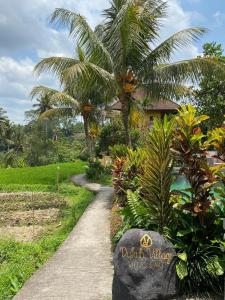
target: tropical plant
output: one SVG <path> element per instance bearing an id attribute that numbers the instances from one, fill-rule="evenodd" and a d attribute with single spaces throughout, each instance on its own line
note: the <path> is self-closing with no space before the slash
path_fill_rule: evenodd
<path id="1" fill-rule="evenodd" d="M 111 155 L 113 159 L 124 157 L 126 157 L 128 153 L 128 149 L 129 149 L 126 145 L 122 144 L 115 144 L 114 146 L 110 146 L 109 149 L 110 155 Z"/>
<path id="2" fill-rule="evenodd" d="M 141 174 L 141 192 L 142 198 L 148 209 L 149 214 L 151 217 L 151 223 L 155 225 L 158 231 L 162 233 L 169 225 L 172 220 L 172 214 L 171 191 L 171 186 L 173 179 L 172 172 L 173 174 L 173 158 L 170 151 L 174 127 L 174 120 L 168 120 L 166 115 L 163 120 L 155 119 L 153 127 L 149 134 L 146 146 L 147 155 L 144 161 L 144 171 L 142 176 Z"/>
<path id="3" fill-rule="evenodd" d="M 217 149 L 217 154 L 214 156 L 222 162 L 225 162 L 225 126 L 218 128 L 214 128 L 214 129 L 208 132 L 208 138 L 206 143 L 204 144 L 207 146 L 213 146 L 216 151 Z"/>
<path id="4" fill-rule="evenodd" d="M 138 89 L 142 89 L 152 99 L 156 100 L 160 98 L 171 99 L 183 92 L 182 86 L 191 79 L 194 83 L 199 80 L 204 72 L 212 69 L 220 69 L 219 75 L 224 78 L 224 68 L 219 59 L 197 57 L 193 59 L 170 63 L 172 56 L 176 50 L 189 46 L 193 41 L 197 41 L 206 30 L 202 28 L 189 28 L 176 33 L 155 48 L 153 46 L 158 39 L 162 20 L 166 15 L 167 2 L 160 0 L 112 0 L 110 8 L 103 11 L 104 21 L 93 31 L 84 17 L 77 13 L 61 8 L 57 8 L 52 15 L 51 22 L 69 29 L 70 36 L 74 37 L 85 52 L 86 59 L 82 61 L 63 57 L 52 57 L 43 59 L 35 68 L 37 72 L 49 71 L 59 77 L 62 82 L 66 81 L 71 86 L 75 82 L 79 82 L 78 89 L 85 90 L 94 84 L 97 88 L 101 87 L 118 97 L 122 107 L 122 116 L 125 132 L 126 145 L 131 145 L 130 128 L 129 118 L 134 94 Z"/>
<path id="5" fill-rule="evenodd" d="M 125 138 L 125 134 L 120 116 L 115 116 L 115 115 L 110 118 L 110 122 L 105 123 L 104 126 L 102 126 L 100 135 L 99 135 L 96 152 L 100 154 L 106 153 L 114 156 L 114 155 L 111 150 L 113 146 L 120 145 L 124 145 L 123 148 L 127 147 L 124 143 Z M 140 131 L 136 129 L 132 129 L 130 133 L 131 135 L 132 145 L 134 149 L 140 146 Z"/>
<path id="6" fill-rule="evenodd" d="M 223 290 L 223 276 L 225 268 L 225 255 L 224 257 L 225 244 L 223 238 L 224 200 L 220 199 L 211 203 L 210 207 L 204 216 L 204 225 L 196 215 L 183 209 L 183 198 L 181 197 L 174 200 L 173 210 L 174 222 L 171 224 L 168 235 L 172 242 L 177 253 L 177 261 L 176 268 L 179 279 L 180 289 L 181 293 L 192 298 L 193 296 L 205 299 L 213 299 L 222 294 Z"/>
<path id="7" fill-rule="evenodd" d="M 138 189 L 140 185 L 139 180 L 140 176 L 143 172 L 143 163 L 146 154 L 144 149 L 138 148 L 135 150 L 127 149 L 127 156 L 115 159 L 113 167 L 113 184 L 115 192 L 116 197 L 116 201 L 122 206 L 127 206 L 127 191 L 129 190 L 134 191 Z"/>
<path id="8" fill-rule="evenodd" d="M 214 173 L 207 163 L 206 150 L 203 141 L 206 137 L 202 132 L 200 126 L 204 121 L 208 120 L 209 117 L 205 115 L 197 116 L 196 108 L 190 105 L 184 106 L 179 110 L 179 114 L 176 118 L 177 128 L 174 136 L 172 150 L 176 158 L 182 165 L 179 173 L 182 174 L 186 177 L 190 185 L 190 188 L 183 192 L 183 199 L 186 200 L 183 208 L 191 211 L 193 214 L 198 215 L 202 222 L 204 221 L 204 215 L 207 211 L 214 197 L 212 190 L 212 188 L 217 182 L 217 178 Z"/>
<path id="9" fill-rule="evenodd" d="M 187 233 L 186 238 L 182 237 L 177 237 L 176 242 L 174 241 L 175 248 L 178 252 L 178 261 L 176 265 L 177 274 L 180 280 L 180 290 L 187 296 L 193 297 L 193 295 L 202 299 L 214 299 L 213 295 L 217 299 L 216 295 L 223 295 L 223 276 L 224 272 L 223 263 L 224 257 L 221 256 L 221 251 L 220 247 L 216 246 L 205 241 L 201 243 L 194 241 L 195 235 L 193 238 L 193 233 L 189 234 L 189 238 Z M 201 230 L 200 226 L 198 230 Z"/>
<path id="10" fill-rule="evenodd" d="M 188 294 L 211 299 L 217 294 L 221 294 L 223 289 L 222 284 L 224 269 L 224 247 L 222 223 L 224 216 L 224 200 L 221 196 L 222 187 L 218 187 L 219 178 L 218 173 L 218 168 L 210 167 L 207 162 L 207 148 L 214 146 L 219 148 L 218 140 L 222 141 L 219 129 L 209 133 L 209 138 L 203 134 L 200 128 L 209 117 L 205 115 L 198 115 L 196 108 L 190 105 L 186 106 L 182 106 L 176 119 L 176 128 L 173 139 L 172 152 L 181 165 L 180 173 L 188 180 L 190 187 L 181 191 L 172 191 L 180 195 L 175 200 L 173 205 L 174 215 L 174 222 L 171 227 L 169 235 L 178 253 L 177 272 L 180 279 L 181 290 Z"/>

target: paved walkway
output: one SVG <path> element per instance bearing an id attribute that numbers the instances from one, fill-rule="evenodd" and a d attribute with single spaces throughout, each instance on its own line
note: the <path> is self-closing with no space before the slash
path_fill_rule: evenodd
<path id="1" fill-rule="evenodd" d="M 112 188 L 108 187 L 103 187 L 97 184 L 87 184 L 83 175 L 78 175 L 71 178 L 73 182 L 79 185 L 83 185 L 87 188 L 98 193 L 95 199 L 89 206 L 67 239 L 61 246 L 50 260 L 33 275 L 25 284 L 21 290 L 14 298 L 14 300 L 53 300 L 111 300 L 111 294 L 112 276 L 113 272 L 111 262 L 110 222 L 109 220 L 110 214 L 110 203 L 112 192 Z"/>

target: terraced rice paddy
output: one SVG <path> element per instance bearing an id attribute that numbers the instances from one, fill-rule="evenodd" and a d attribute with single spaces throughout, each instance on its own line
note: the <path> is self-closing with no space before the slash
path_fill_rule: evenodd
<path id="1" fill-rule="evenodd" d="M 0 193 L 0 236 L 8 236 L 20 241 L 31 241 L 35 239 L 46 231 L 58 226 L 62 215 L 62 211 L 67 205 L 64 199 L 55 193 L 29 192 L 21 192 L 19 193 Z"/>

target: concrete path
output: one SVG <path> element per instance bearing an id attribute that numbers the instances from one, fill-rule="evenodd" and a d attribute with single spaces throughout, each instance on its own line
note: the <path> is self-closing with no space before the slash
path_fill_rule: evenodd
<path id="1" fill-rule="evenodd" d="M 89 206 L 67 239 L 61 246 L 50 260 L 33 275 L 25 284 L 21 290 L 14 298 L 16 300 L 29 300 L 33 299 L 44 300 L 111 300 L 111 290 L 113 269 L 111 263 L 110 220 L 109 222 L 110 212 L 110 203 L 112 192 L 112 188 L 108 187 L 103 187 L 97 184 L 88 184 L 82 174 L 71 178 L 74 183 L 84 186 L 90 190 L 98 193 L 95 199 Z"/>

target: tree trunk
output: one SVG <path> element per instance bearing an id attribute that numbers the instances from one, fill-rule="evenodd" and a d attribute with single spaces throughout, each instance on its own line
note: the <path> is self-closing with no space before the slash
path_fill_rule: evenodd
<path id="1" fill-rule="evenodd" d="M 125 142 L 128 147 L 131 147 L 131 139 L 130 124 L 129 117 L 130 113 L 129 108 L 129 100 L 125 95 L 120 101 L 122 105 L 122 117 L 125 133 Z"/>
<path id="2" fill-rule="evenodd" d="M 86 145 L 89 157 L 90 159 L 91 155 L 91 146 L 89 132 L 88 117 L 87 113 L 85 112 L 82 114 L 83 118 L 84 125 L 85 139 Z"/>

